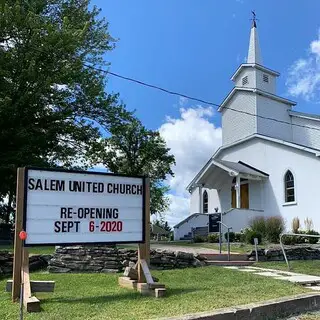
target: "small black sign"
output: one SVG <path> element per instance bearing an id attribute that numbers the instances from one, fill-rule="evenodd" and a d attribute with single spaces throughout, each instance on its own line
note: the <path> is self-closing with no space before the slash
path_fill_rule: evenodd
<path id="1" fill-rule="evenodd" d="M 214 214 L 209 214 L 209 228 L 208 232 L 210 233 L 213 232 L 219 232 L 219 223 L 217 223 L 221 221 L 221 213 L 212 213 Z"/>

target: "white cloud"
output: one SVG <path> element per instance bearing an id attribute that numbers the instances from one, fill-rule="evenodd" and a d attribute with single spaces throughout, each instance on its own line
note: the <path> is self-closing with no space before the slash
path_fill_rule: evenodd
<path id="1" fill-rule="evenodd" d="M 175 157 L 176 161 L 176 165 L 173 169 L 175 173 L 175 177 L 168 179 L 172 194 L 170 197 L 172 202 L 167 218 L 168 222 L 172 225 L 180 221 L 189 214 L 189 194 L 186 189 L 187 186 L 198 172 L 221 144 L 221 128 L 217 128 L 213 123 L 209 121 L 215 114 L 212 107 L 207 107 L 198 106 L 191 108 L 180 108 L 180 116 L 177 118 L 167 117 L 165 122 L 159 129 L 160 134 L 165 140 Z M 188 102 L 184 101 L 185 105 Z"/>
<path id="2" fill-rule="evenodd" d="M 289 69 L 288 76 L 286 83 L 288 87 L 288 93 L 296 97 L 300 97 L 308 101 L 312 101 L 319 102 L 320 98 L 320 33 L 319 29 L 318 39 L 311 42 L 306 57 L 296 60 Z"/>

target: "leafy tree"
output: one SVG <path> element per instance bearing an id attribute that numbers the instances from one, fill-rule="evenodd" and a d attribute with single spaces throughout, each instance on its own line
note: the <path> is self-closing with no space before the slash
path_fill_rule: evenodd
<path id="1" fill-rule="evenodd" d="M 171 230 L 173 229 L 169 226 L 168 222 L 163 220 L 163 219 L 159 220 L 155 220 L 154 223 L 154 224 L 160 227 L 169 232 L 173 231 Z"/>
<path id="2" fill-rule="evenodd" d="M 91 149 L 92 155 L 95 159 L 95 163 L 101 163 L 109 170 L 114 173 L 119 173 L 133 175 L 147 175 L 150 179 L 150 206 L 151 214 L 162 213 L 166 211 L 170 203 L 166 194 L 169 188 L 164 182 L 166 178 L 173 175 L 172 167 L 175 163 L 174 156 L 170 154 L 165 142 L 160 135 L 159 132 L 146 129 L 138 119 L 132 117 L 124 121 L 112 124 L 109 128 L 111 136 L 105 138 L 95 144 Z"/>
<path id="3" fill-rule="evenodd" d="M 30 1 L 14 0 L 0 1 L 0 161 L 0 200 L 9 197 L 9 209 L 2 206 L 2 212 L 7 222 L 14 203 L 16 173 L 17 167 L 26 165 L 43 166 L 85 167 L 88 145 L 100 137 L 100 133 L 97 124 L 103 125 L 105 131 L 112 124 L 129 115 L 124 108 L 118 105 L 118 96 L 106 93 L 106 75 L 92 67 L 107 66 L 102 56 L 114 48 L 115 41 L 108 32 L 108 22 L 98 17 L 100 11 L 95 7 L 89 10 L 89 0 L 34 0 Z"/>

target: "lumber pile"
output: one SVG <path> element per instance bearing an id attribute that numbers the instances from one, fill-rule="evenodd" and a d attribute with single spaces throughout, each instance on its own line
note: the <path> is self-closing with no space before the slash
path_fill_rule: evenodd
<path id="1" fill-rule="evenodd" d="M 152 296 L 158 298 L 165 296 L 166 289 L 164 284 L 158 283 L 159 279 L 152 277 L 147 264 L 144 260 L 141 260 L 141 267 L 143 271 L 146 282 L 139 282 L 138 280 L 139 276 L 138 271 L 136 268 L 138 266 L 132 267 L 126 267 L 123 276 L 119 278 L 118 282 L 121 287 L 132 289 L 137 291 L 144 295 Z"/>

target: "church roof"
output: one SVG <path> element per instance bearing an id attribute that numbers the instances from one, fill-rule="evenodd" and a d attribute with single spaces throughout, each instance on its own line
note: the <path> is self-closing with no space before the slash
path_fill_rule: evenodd
<path id="1" fill-rule="evenodd" d="M 244 91 L 256 93 L 263 96 L 267 97 L 280 102 L 293 106 L 296 105 L 296 102 L 281 97 L 262 90 L 260 89 L 254 88 L 238 87 L 234 87 L 231 91 L 226 97 L 218 109 L 218 111 L 221 111 L 235 94 L 236 92 L 240 91 Z"/>
<path id="2" fill-rule="evenodd" d="M 256 23 L 255 19 L 254 18 L 252 25 L 250 33 L 249 48 L 248 52 L 247 63 L 260 64 L 262 64 L 262 58 L 260 50 L 258 35 Z"/>
<path id="3" fill-rule="evenodd" d="M 233 75 L 232 74 L 231 80 L 234 81 L 242 69 L 245 68 L 253 67 L 260 70 L 268 73 L 275 76 L 279 76 L 280 74 L 280 73 L 264 66 L 259 64 L 249 63 L 244 63 L 239 66 Z"/>
<path id="4" fill-rule="evenodd" d="M 290 116 L 294 116 L 295 117 L 307 119 L 316 121 L 320 121 L 320 115 L 317 115 L 305 113 L 289 110 L 288 112 Z"/>
<path id="5" fill-rule="evenodd" d="M 259 134 L 253 134 L 253 135 L 237 141 L 228 145 L 222 146 L 218 149 L 202 168 L 192 180 L 189 184 L 186 189 L 188 190 L 192 189 L 195 185 L 196 180 L 210 167 L 211 162 L 216 160 L 221 152 L 226 149 L 232 148 L 232 147 L 253 139 L 256 138 L 272 142 L 296 149 L 306 152 L 310 153 L 317 157 L 320 157 L 320 150 L 295 143 L 286 141 L 279 139 L 266 136 Z M 218 160 L 223 166 L 225 161 Z M 266 175 L 268 174 L 254 168 L 254 170 L 259 171 Z M 241 160 L 237 163 L 244 164 Z M 248 166 L 247 164 L 244 165 Z"/>

